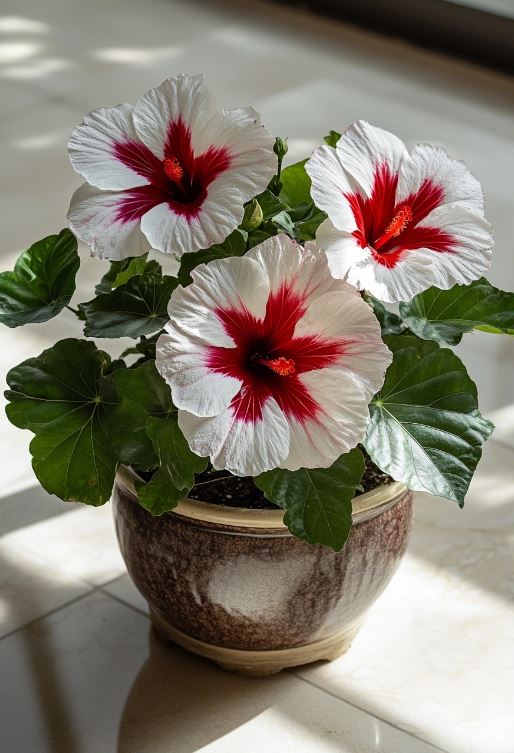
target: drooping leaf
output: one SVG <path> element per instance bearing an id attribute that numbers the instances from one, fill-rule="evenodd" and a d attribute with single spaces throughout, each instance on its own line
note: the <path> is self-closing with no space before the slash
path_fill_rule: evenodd
<path id="1" fill-rule="evenodd" d="M 152 442 L 155 453 L 158 459 L 159 468 L 149 482 L 137 484 L 140 504 L 155 515 L 160 515 L 176 506 L 179 500 L 185 496 L 194 484 L 195 473 L 203 471 L 207 466 L 207 459 L 199 457 L 192 452 L 178 425 L 176 416 L 170 416 L 166 418 L 148 418 L 146 425 L 146 431 Z"/>
<path id="2" fill-rule="evenodd" d="M 109 356 L 96 348 L 95 343 L 67 338 L 46 350 L 38 357 L 29 359 L 12 369 L 6 378 L 10 389 L 5 393 L 9 403 L 6 409 L 9 420 L 18 427 L 29 429 L 36 434 L 30 445 L 35 474 L 46 491 L 67 501 L 79 501 L 96 506 L 104 504 L 110 497 L 117 464 L 104 428 L 104 420 L 112 405 L 108 375 L 111 367 Z"/>
<path id="3" fill-rule="evenodd" d="M 459 358 L 448 349 L 443 349 L 433 342 L 420 340 L 412 336 L 400 335 L 383 338 L 393 354 L 393 362 L 387 371 L 383 388 L 373 399 L 370 405 L 370 421 L 364 445 L 371 458 L 383 471 L 415 490 L 421 490 L 457 501 L 461 506 L 482 451 L 482 444 L 492 432 L 493 425 L 482 417 L 478 411 L 476 387 Z"/>
<path id="4" fill-rule="evenodd" d="M 277 225 L 276 225 L 271 222 L 267 222 L 254 231 L 249 232 L 248 237 L 248 250 L 270 238 L 278 234 L 280 230 Z"/>
<path id="5" fill-rule="evenodd" d="M 116 403 L 104 421 L 104 428 L 108 434 L 113 452 L 119 462 L 145 470 L 158 466 L 158 459 L 154 451 L 152 442 L 146 431 L 146 423 L 150 417 L 168 417 L 173 411 L 170 388 L 157 371 L 153 361 L 148 361 L 137 368 L 118 370 L 111 378 Z"/>
<path id="6" fill-rule="evenodd" d="M 29 323 L 45 322 L 57 315 L 64 307 L 68 305 L 75 290 L 75 279 L 80 263 L 75 236 L 65 228 L 57 235 L 51 235 L 34 244 L 18 258 L 13 271 L 0 273 L 0 322 L 12 328 Z"/>
<path id="7" fill-rule="evenodd" d="M 284 521 L 294 535 L 313 544 L 323 544 L 337 551 L 341 550 L 349 534 L 352 522 L 352 501 L 356 488 L 360 481 L 364 470 L 364 459 L 361 451 L 356 448 L 341 457 L 327 469 L 301 469 L 294 471 L 278 469 L 267 472 L 255 478 L 255 482 L 268 499 L 286 510 Z"/>
<path id="8" fill-rule="evenodd" d="M 372 296 L 368 294 L 364 294 L 365 300 L 371 305 L 376 316 L 380 323 L 381 327 L 382 335 L 402 334 L 406 330 L 407 326 L 400 317 L 396 314 L 387 310 L 383 304 Z"/>
<path id="9" fill-rule="evenodd" d="M 411 303 L 400 303 L 400 312 L 409 328 L 417 335 L 424 339 L 434 340 L 442 344 L 454 345 L 460 342 L 463 334 L 474 329 L 479 329 L 494 333 L 514 334 L 514 293 L 503 291 L 493 286 L 483 277 L 467 285 L 456 285 L 449 290 L 444 291 L 433 287 L 416 296 Z"/>
<path id="10" fill-rule="evenodd" d="M 222 244 L 216 244 L 207 249 L 203 249 L 196 252 L 184 254 L 181 258 L 181 263 L 178 275 L 178 281 L 180 285 L 187 286 L 192 282 L 191 271 L 196 268 L 199 264 L 208 263 L 216 259 L 221 259 L 231 256 L 242 256 L 245 252 L 248 233 L 240 229 L 235 229 L 225 240 Z"/>
<path id="11" fill-rule="evenodd" d="M 102 293 L 90 301 L 79 305 L 80 311 L 84 314 L 86 321 L 84 332 L 86 336 L 112 338 L 125 336 L 135 338 L 160 330 L 168 320 L 167 307 L 172 292 L 178 284 L 176 278 L 150 272 L 130 278 L 126 284 L 123 284 L 108 293 Z"/>
<path id="12" fill-rule="evenodd" d="M 324 137 L 324 139 L 325 143 L 332 147 L 336 147 L 337 143 L 341 137 L 341 133 L 338 132 L 333 130 L 330 130 L 329 134 Z"/>
<path id="13" fill-rule="evenodd" d="M 304 160 L 282 169 L 280 181 L 282 186 L 280 194 L 280 199 L 290 207 L 294 207 L 300 204 L 311 204 L 311 198 L 310 191 L 311 185 L 311 181 L 305 169 L 305 165 L 308 160 Z"/>

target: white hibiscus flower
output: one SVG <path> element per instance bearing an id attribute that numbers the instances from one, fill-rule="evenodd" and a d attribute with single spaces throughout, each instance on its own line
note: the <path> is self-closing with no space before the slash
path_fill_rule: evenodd
<path id="1" fill-rule="evenodd" d="M 481 276 L 489 266 L 492 244 L 491 228 L 485 219 L 481 186 L 462 162 L 451 160 L 443 149 L 427 144 L 418 144 L 409 153 L 400 139 L 388 132 L 360 121 L 351 126 L 341 137 L 335 149 L 326 145 L 316 149 L 305 167 L 312 181 L 312 197 L 317 206 L 329 214 L 318 230 L 316 240 L 326 250 L 332 274 L 386 302 L 406 301 L 431 286 L 446 290 L 458 283 L 467 284 Z"/>
<path id="2" fill-rule="evenodd" d="M 233 257 L 198 266 L 192 273 L 192 285 L 174 290 L 169 305 L 170 320 L 157 345 L 156 367 L 170 385 L 181 428 L 194 453 L 210 457 L 213 466 L 240 475 L 255 475 L 276 467 L 289 469 L 327 467 L 361 440 L 368 424 L 368 400 L 381 386 L 392 355 L 381 340 L 380 325 L 369 307 L 354 288 L 330 275 L 325 254 L 312 243 L 303 248 L 283 234 L 269 239 L 240 258 Z"/>
<path id="3" fill-rule="evenodd" d="M 242 221 L 244 203 L 264 190 L 277 169 L 277 158 L 273 151 L 274 139 L 261 125 L 259 114 L 251 108 L 217 111 L 213 96 L 200 76 L 179 75 L 166 81 L 140 98 L 135 106 L 125 104 L 92 112 L 74 131 L 69 142 L 69 154 L 73 166 L 87 181 L 73 196 L 68 216 L 71 228 L 76 235 L 91 246 L 93 254 L 102 258 L 120 259 L 145 253 L 150 247 L 178 255 L 221 243 Z"/>

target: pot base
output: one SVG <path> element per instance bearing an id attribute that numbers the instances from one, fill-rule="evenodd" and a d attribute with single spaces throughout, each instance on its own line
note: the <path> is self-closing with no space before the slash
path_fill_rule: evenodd
<path id="1" fill-rule="evenodd" d="M 229 648 L 206 643 L 184 633 L 165 620 L 155 610 L 150 610 L 151 620 L 156 631 L 164 638 L 191 652 L 212 660 L 224 669 L 249 677 L 267 677 L 278 673 L 287 668 L 298 666 L 321 660 L 332 661 L 346 652 L 349 648 L 360 627 L 360 622 L 328 638 L 309 644 L 286 649 L 270 650 L 246 650 Z"/>

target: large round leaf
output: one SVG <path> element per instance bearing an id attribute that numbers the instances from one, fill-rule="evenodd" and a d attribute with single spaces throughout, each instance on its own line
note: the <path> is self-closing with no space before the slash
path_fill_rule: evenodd
<path id="1" fill-rule="evenodd" d="M 476 387 L 459 358 L 448 349 L 443 349 L 433 342 L 420 340 L 416 337 L 399 335 L 383 338 L 393 354 L 393 361 L 387 372 L 382 390 L 374 397 L 370 406 L 370 421 L 364 445 L 373 460 L 383 471 L 415 490 L 421 490 L 457 501 L 462 506 L 470 481 L 481 455 L 481 445 L 493 429 L 492 424 L 481 417 L 478 411 Z"/>
<path id="2" fill-rule="evenodd" d="M 107 354 L 97 349 L 94 343 L 81 340 L 67 339 L 44 351 L 39 357 L 29 359 L 12 369 L 7 378 L 9 388 L 5 395 L 10 402 L 6 409 L 8 417 L 13 424 L 32 431 L 36 434 L 30 446 L 35 474 L 44 488 L 64 500 L 82 502 L 97 506 L 105 503 L 110 497 L 117 464 L 102 423 L 112 404 L 107 377 L 110 367 L 110 359 Z"/>

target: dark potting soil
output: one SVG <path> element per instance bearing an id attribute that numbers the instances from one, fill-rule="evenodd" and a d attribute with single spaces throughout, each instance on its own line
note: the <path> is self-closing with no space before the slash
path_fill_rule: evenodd
<path id="1" fill-rule="evenodd" d="M 219 471 L 209 468 L 202 473 L 197 475 L 195 485 L 188 495 L 189 498 L 223 506 L 256 509 L 278 509 L 276 505 L 268 501 L 263 494 L 255 485 L 252 478 L 229 475 L 227 471 Z M 363 450 L 365 461 L 365 469 L 360 486 L 356 491 L 356 495 L 369 491 L 380 485 L 391 483 L 393 479 L 378 468 Z"/>

